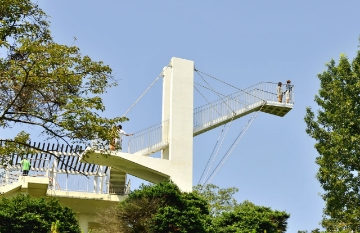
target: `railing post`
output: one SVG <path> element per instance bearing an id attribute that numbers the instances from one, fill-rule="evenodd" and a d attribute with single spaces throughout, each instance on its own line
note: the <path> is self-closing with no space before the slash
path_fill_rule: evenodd
<path id="1" fill-rule="evenodd" d="M 96 193 L 98 193 L 98 188 L 99 184 L 98 186 L 99 179 L 99 176 L 97 175 L 95 176 L 94 177 L 94 184 L 93 182 L 94 186 L 94 193 L 98 194 Z"/>
<path id="2" fill-rule="evenodd" d="M 106 174 L 106 181 L 107 189 L 107 193 L 110 194 L 110 172 L 111 174 L 110 170 L 111 172 L 111 167 L 109 167 L 108 172 L 108 174 Z"/>
<path id="3" fill-rule="evenodd" d="M 9 184 L 9 176 L 10 174 L 9 169 L 6 169 L 5 172 L 5 183 L 6 185 Z"/>
<path id="4" fill-rule="evenodd" d="M 107 175 L 105 174 L 104 173 L 105 166 L 100 166 L 99 172 L 100 170 L 99 185 L 99 193 L 101 194 L 103 191 L 103 187 L 104 177 Z"/>
<path id="5" fill-rule="evenodd" d="M 53 162 L 50 172 L 50 178 L 52 181 L 54 190 L 56 189 L 57 177 L 57 171 L 58 163 L 58 159 L 55 157 L 53 161 Z"/>
<path id="6" fill-rule="evenodd" d="M 44 162 L 48 164 L 44 166 L 45 170 L 45 176 L 48 177 L 49 177 L 49 159 L 48 161 L 46 156 L 44 159 L 46 161 Z"/>
<path id="7" fill-rule="evenodd" d="M 132 140 L 132 137 L 129 141 L 128 139 L 127 152 L 127 153 L 131 153 L 130 150 L 130 144 Z"/>

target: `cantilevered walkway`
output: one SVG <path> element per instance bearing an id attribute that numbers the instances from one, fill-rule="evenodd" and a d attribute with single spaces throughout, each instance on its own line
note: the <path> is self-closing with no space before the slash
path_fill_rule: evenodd
<path id="1" fill-rule="evenodd" d="M 293 107 L 294 101 L 294 87 L 293 89 L 289 103 L 286 103 L 285 97 L 284 95 L 283 101 L 279 103 L 277 98 L 276 91 L 277 83 L 262 82 L 245 89 L 224 97 L 218 100 L 196 108 L 193 111 L 193 135 L 194 137 L 234 120 L 254 112 L 259 111 L 282 117 L 286 115 Z M 122 152 L 139 155 L 149 155 L 159 151 L 168 146 L 168 119 L 160 124 L 152 126 L 144 130 L 135 133 L 128 142 L 123 144 Z"/>

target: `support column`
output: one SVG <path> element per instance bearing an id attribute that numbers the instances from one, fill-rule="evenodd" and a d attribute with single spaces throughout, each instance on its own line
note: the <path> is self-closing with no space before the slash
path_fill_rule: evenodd
<path id="1" fill-rule="evenodd" d="M 5 184 L 8 185 L 9 183 L 10 177 L 10 173 L 9 169 L 6 169 L 5 172 Z"/>
<path id="2" fill-rule="evenodd" d="M 94 188 L 93 186 L 94 190 L 94 193 L 98 193 L 99 181 L 99 176 L 94 176 L 94 184 L 93 182 Z"/>
<path id="3" fill-rule="evenodd" d="M 105 178 L 106 174 L 104 174 L 105 166 L 100 166 L 100 176 L 99 181 L 100 179 L 99 184 L 99 193 L 102 194 L 103 192 L 104 176 Z"/>
<path id="4" fill-rule="evenodd" d="M 193 104 L 194 68 L 194 62 L 192 61 L 178 58 L 172 58 L 171 60 L 170 67 L 164 71 L 163 102 L 163 120 L 167 120 L 164 117 L 169 117 L 169 148 L 164 150 L 162 154 L 163 159 L 169 159 L 174 167 L 170 178 L 184 191 L 192 191 L 193 148 Z"/>
<path id="5" fill-rule="evenodd" d="M 53 187 L 51 187 L 55 190 L 56 190 L 57 176 L 58 158 L 54 158 L 52 166 L 50 169 L 50 177 Z"/>
<path id="6" fill-rule="evenodd" d="M 162 105 L 162 122 L 167 121 L 169 120 L 170 116 L 170 84 L 172 71 L 171 62 L 170 62 L 169 66 L 164 67 L 163 72 L 163 84 Z M 164 125 L 163 124 L 162 135 L 163 139 L 161 140 L 168 140 L 170 135 L 169 134 L 169 123 L 168 123 Z M 166 148 L 161 151 L 161 158 L 164 159 L 169 160 L 169 147 Z M 166 139 L 163 137 L 167 137 Z"/>

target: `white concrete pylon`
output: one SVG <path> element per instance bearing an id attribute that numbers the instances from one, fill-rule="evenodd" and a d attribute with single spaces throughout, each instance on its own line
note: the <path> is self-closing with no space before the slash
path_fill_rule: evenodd
<path id="1" fill-rule="evenodd" d="M 163 110 L 162 115 L 163 121 L 168 120 L 169 124 L 167 129 L 163 128 L 167 133 L 163 131 L 163 135 L 167 135 L 167 138 L 162 140 L 168 140 L 168 147 L 163 149 L 161 159 L 119 152 L 114 152 L 105 159 L 98 151 L 87 153 L 88 158 L 82 160 L 91 163 L 104 165 L 116 168 L 133 175 L 151 182 L 157 183 L 170 178 L 173 182 L 177 184 L 182 191 L 188 192 L 192 191 L 193 159 L 193 111 L 194 93 L 193 89 L 194 81 L 194 61 L 177 58 L 172 58 L 169 66 L 164 69 L 163 90 Z"/>
<path id="2" fill-rule="evenodd" d="M 162 152 L 162 158 L 170 160 L 173 167 L 177 172 L 170 177 L 183 191 L 192 191 L 193 149 L 193 121 L 194 85 L 194 62 L 192 61 L 178 58 L 171 58 L 170 67 L 164 70 L 163 89 L 163 94 L 162 121 L 169 120 L 169 126 L 168 139 L 169 147 L 164 149 Z"/>

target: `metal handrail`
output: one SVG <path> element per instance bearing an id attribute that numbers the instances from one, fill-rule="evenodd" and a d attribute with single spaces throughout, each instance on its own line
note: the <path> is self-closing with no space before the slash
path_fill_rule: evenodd
<path id="1" fill-rule="evenodd" d="M 252 86 L 224 97 L 221 99 L 212 102 L 194 109 L 194 128 L 204 125 L 217 119 L 226 116 L 230 116 L 235 112 L 242 109 L 246 110 L 248 108 L 262 101 L 269 102 L 278 102 L 278 97 L 276 92 L 278 84 L 269 82 L 262 82 Z M 290 99 L 289 104 L 294 104 L 294 88 L 292 85 L 292 90 L 289 94 Z M 285 84 L 282 87 L 284 94 L 281 103 L 286 103 L 285 90 Z"/>
<path id="2" fill-rule="evenodd" d="M 165 120 L 165 121 L 147 128 L 138 132 L 135 132 L 133 136 L 130 137 L 127 144 L 127 153 L 134 153 L 145 150 L 151 150 L 151 148 L 158 147 L 164 145 L 168 143 L 168 136 L 169 120 Z"/>

